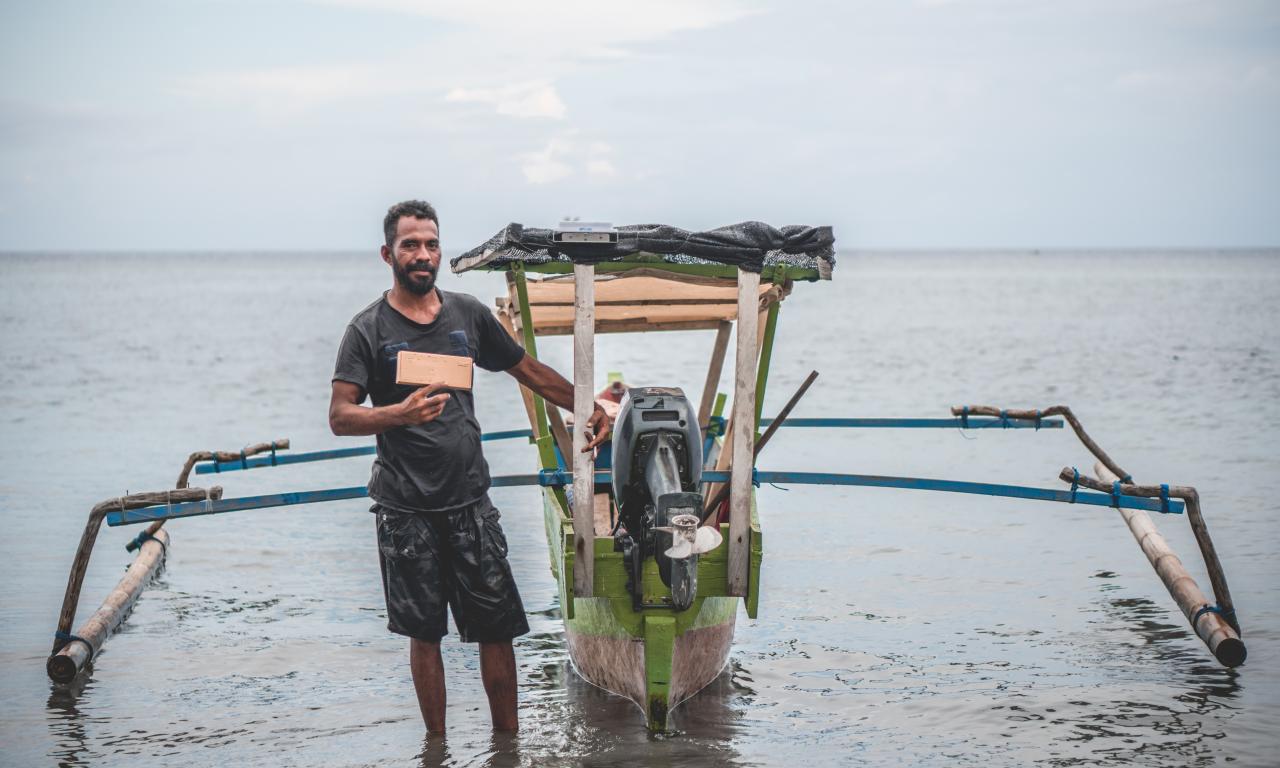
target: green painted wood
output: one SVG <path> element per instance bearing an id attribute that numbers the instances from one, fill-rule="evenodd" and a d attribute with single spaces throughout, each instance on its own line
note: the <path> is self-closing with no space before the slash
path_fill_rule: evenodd
<path id="1" fill-rule="evenodd" d="M 758 434 L 771 360 L 771 354 L 776 331 L 779 310 L 781 302 L 777 301 L 770 305 L 767 314 L 765 331 L 759 356 L 756 381 L 755 420 L 755 428 Z M 785 270 L 780 271 L 785 277 Z"/>
<path id="2" fill-rule="evenodd" d="M 537 346 L 528 295 L 527 282 L 524 263 L 517 262 L 511 265 L 510 270 L 515 279 L 518 307 L 521 317 L 521 330 L 524 348 L 527 354 L 537 359 Z M 550 435 L 545 400 L 539 395 L 533 392 L 536 426 L 535 442 L 542 438 Z M 539 443 L 539 454 L 542 468 L 557 468 L 553 451 L 549 456 Z"/>
<path id="3" fill-rule="evenodd" d="M 748 581 L 748 593 L 745 599 L 745 606 L 748 617 L 752 619 L 757 618 L 759 604 L 761 567 L 763 550 L 763 542 L 756 501 L 756 497 L 753 490 L 751 512 L 749 570 Z"/>
<path id="4" fill-rule="evenodd" d="M 672 617 L 649 614 L 644 617 L 645 667 L 648 726 L 651 731 L 666 731 L 674 645 L 676 633 L 675 621 Z"/>

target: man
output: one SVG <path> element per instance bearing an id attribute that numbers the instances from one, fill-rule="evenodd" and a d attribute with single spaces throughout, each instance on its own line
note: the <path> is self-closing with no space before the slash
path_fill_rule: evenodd
<path id="1" fill-rule="evenodd" d="M 556 372 L 523 352 L 480 301 L 469 295 L 438 290 L 435 283 L 441 260 L 438 218 L 431 204 L 410 200 L 392 206 L 385 217 L 382 256 L 394 275 L 391 289 L 353 318 L 341 343 L 333 376 L 329 421 L 335 435 L 377 435 L 377 454 L 368 488 L 377 518 L 377 536 L 390 631 L 410 637 L 410 668 L 426 729 L 437 734 L 445 730 L 445 684 L 439 642 L 447 632 L 446 604 L 450 607 L 462 641 L 479 643 L 481 674 L 496 731 L 517 729 L 517 681 L 512 639 L 529 631 L 524 610 L 506 558 L 507 546 L 497 511 L 488 499 L 489 471 L 481 451 L 480 434 L 471 391 L 449 391 L 436 384 L 417 388 L 395 384 L 396 358 L 400 350 L 471 356 L 479 368 L 505 372 L 550 402 L 572 410 L 573 386 Z M 588 451 L 606 438 L 608 419 L 598 405 L 587 425 Z M 372 407 L 361 405 L 368 394 Z"/>

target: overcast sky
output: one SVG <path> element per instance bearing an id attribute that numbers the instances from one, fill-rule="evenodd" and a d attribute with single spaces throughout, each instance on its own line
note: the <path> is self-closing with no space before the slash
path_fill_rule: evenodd
<path id="1" fill-rule="evenodd" d="M 850 2 L 682 1 L 481 2 L 418 0 L 219 0 L 86 2 L 0 0 L 0 249 L 324 249 L 377 246 L 381 214 L 394 200 L 418 196 L 437 204 L 447 250 L 470 248 L 510 221 L 547 226 L 563 216 L 705 228 L 742 220 L 833 225 L 843 247 L 1280 246 L 1280 3 L 1273 0 L 866 0 Z"/>

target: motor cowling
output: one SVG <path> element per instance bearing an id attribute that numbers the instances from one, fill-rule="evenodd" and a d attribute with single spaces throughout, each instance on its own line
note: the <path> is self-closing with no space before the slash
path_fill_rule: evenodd
<path id="1" fill-rule="evenodd" d="M 679 388 L 638 387 L 629 389 L 623 399 L 614 426 L 612 449 L 613 487 L 622 527 L 615 537 L 616 548 L 625 553 L 631 577 L 629 583 L 636 606 L 641 607 L 641 573 L 644 561 L 651 556 L 657 560 L 661 579 L 672 591 L 671 603 L 678 611 L 690 607 L 696 592 L 697 551 L 690 547 L 674 547 L 672 520 L 683 515 L 701 517 L 703 498 L 698 491 L 702 467 L 702 437 L 694 408 Z"/>

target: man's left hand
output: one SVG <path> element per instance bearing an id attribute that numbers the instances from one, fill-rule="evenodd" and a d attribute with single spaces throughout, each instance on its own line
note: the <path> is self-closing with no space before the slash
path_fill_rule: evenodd
<path id="1" fill-rule="evenodd" d="M 585 435 L 588 440 L 587 445 L 582 449 L 583 453 L 590 452 L 603 443 L 610 433 L 609 417 L 599 404 L 594 404 L 594 410 L 586 425 Z"/>

